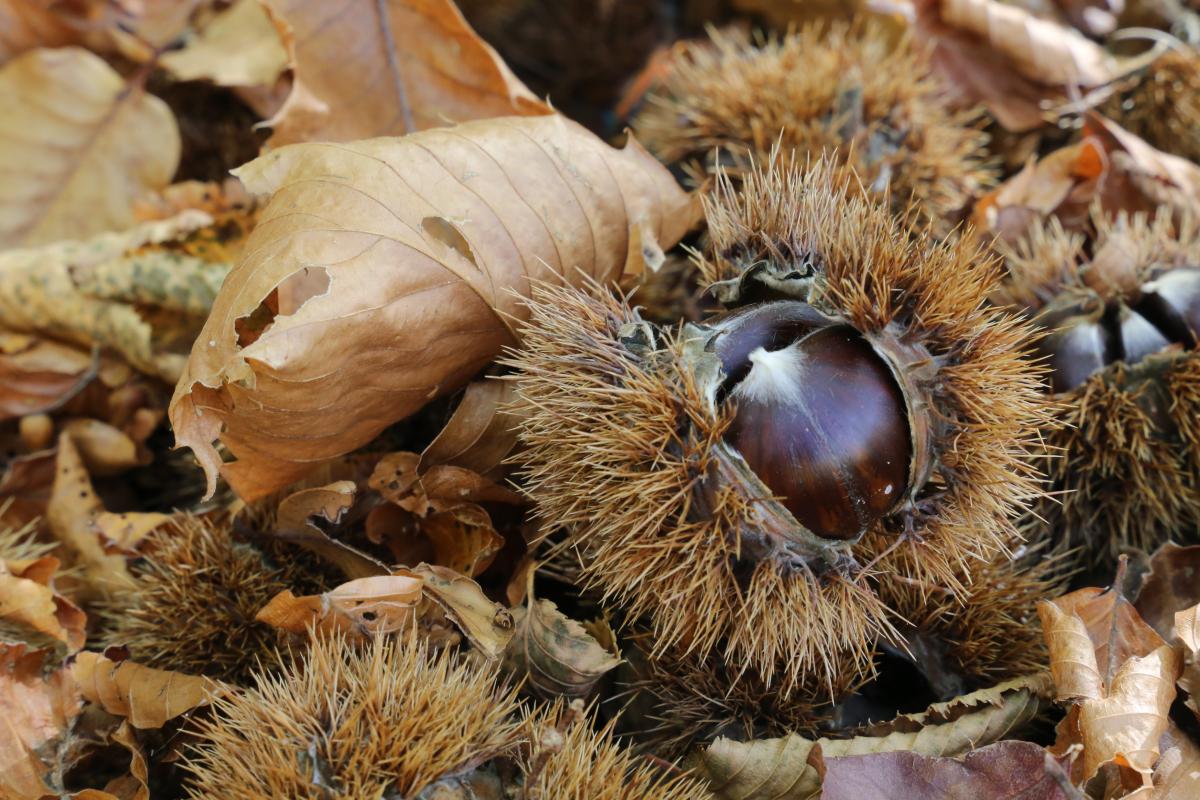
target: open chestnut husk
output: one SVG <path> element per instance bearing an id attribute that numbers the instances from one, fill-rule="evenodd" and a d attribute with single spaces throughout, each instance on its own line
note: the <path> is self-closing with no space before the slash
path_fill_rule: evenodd
<path id="1" fill-rule="evenodd" d="M 1014 519 L 1040 491 L 1031 451 L 1048 414 L 1041 398 L 1041 370 L 1022 352 L 1029 330 L 1014 317 L 985 304 L 997 273 L 969 244 L 913 240 L 903 223 L 865 197 L 840 188 L 827 161 L 804 168 L 777 159 L 733 182 L 723 179 L 705 203 L 713 252 L 697 265 L 730 312 L 673 330 L 656 328 L 611 294 L 537 287 L 520 349 L 508 357 L 526 413 L 521 429 L 524 485 L 543 524 L 578 561 L 580 581 L 652 634 L 652 658 L 680 652 L 733 664 L 731 680 L 750 671 L 785 697 L 823 687 L 827 695 L 869 673 L 879 642 L 898 639 L 895 614 L 878 592 L 879 582 L 895 578 L 957 596 L 970 578 L 963 566 L 1003 552 L 1017 540 Z"/>
<path id="2" fill-rule="evenodd" d="M 1041 503 L 1029 523 L 1077 548 L 1081 555 L 1097 565 L 1130 546 L 1151 550 L 1168 539 L 1195 542 L 1200 523 L 1200 390 L 1200 227 L 1192 220 L 1178 221 L 1161 212 L 1154 219 L 1141 215 L 1093 219 L 1094 236 L 1088 241 L 1053 222 L 1034 228 L 1029 237 L 1016 247 L 1003 247 L 1009 274 L 995 300 L 1023 311 L 1045 332 L 1037 346 L 1052 371 L 1051 388 L 1061 424 L 1048 432 L 1047 445 L 1054 457 L 1047 460 L 1055 500 Z"/>

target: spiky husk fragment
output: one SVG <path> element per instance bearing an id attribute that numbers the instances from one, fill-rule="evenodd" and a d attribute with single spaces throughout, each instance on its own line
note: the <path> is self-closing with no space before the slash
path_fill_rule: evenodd
<path id="1" fill-rule="evenodd" d="M 377 638 L 361 649 L 337 636 L 317 639 L 305 655 L 279 673 L 257 672 L 252 688 L 215 699 L 213 719 L 200 722 L 186 764 L 193 777 L 189 797 L 240 800 L 325 800 L 329 798 L 413 797 L 442 778 L 464 772 L 510 752 L 520 740 L 520 724 L 511 719 L 517 708 L 514 694 L 497 690 L 491 672 L 469 667 L 450 651 L 431 651 L 418 642 Z"/>
<path id="2" fill-rule="evenodd" d="M 1099 109 L 1102 113 L 1156 148 L 1200 163 L 1200 53 L 1191 48 L 1181 46 L 1166 52 L 1111 96 Z"/>
<path id="3" fill-rule="evenodd" d="M 581 712 L 558 703 L 537 714 L 530 719 L 532 747 L 522 766 L 526 777 L 525 794 L 531 800 L 703 800 L 711 796 L 703 784 L 676 769 L 676 774 L 669 774 L 651 762 L 617 745 L 614 740 L 612 723 L 596 731 Z"/>
<path id="4" fill-rule="evenodd" d="M 995 169 L 980 157 L 987 144 L 976 113 L 951 110 L 941 84 L 931 75 L 927 57 L 906 37 L 897 42 L 882 28 L 872 24 L 851 25 L 808 25 L 796 33 L 753 41 L 741 33 L 713 34 L 712 41 L 681 45 L 664 86 L 653 93 L 632 124 L 640 141 L 665 162 L 685 164 L 697 179 L 713 174 L 713 148 L 721 148 L 718 162 L 737 173 L 753 158 L 764 159 L 778 141 L 785 155 L 793 152 L 802 160 L 837 151 L 839 181 L 864 184 L 875 192 L 890 192 L 893 208 L 901 213 L 913 205 L 920 221 L 934 221 L 941 236 L 949 232 L 976 196 L 996 179 Z"/>
<path id="5" fill-rule="evenodd" d="M 1029 525 L 1078 548 L 1081 555 L 1094 563 L 1110 559 L 1127 546 L 1150 550 L 1169 539 L 1195 542 L 1200 524 L 1200 398 L 1200 352 L 1175 347 L 1133 364 L 1113 363 L 1067 393 L 1057 395 L 1059 423 L 1047 433 L 1047 462 L 1051 492 L 1037 507 Z M 1105 302 L 1119 298 L 1121 289 L 1088 280 L 1089 254 L 1116 252 L 1120 257 L 1123 284 L 1137 286 L 1159 271 L 1200 264 L 1200 224 L 1193 217 L 1175 221 L 1165 209 L 1154 217 L 1120 215 L 1107 220 L 1097 211 L 1092 222 L 1097 232 L 1086 248 L 1083 236 L 1067 232 L 1055 221 L 1035 227 L 1025 241 L 1013 248 L 1002 248 L 1009 274 L 996 300 L 1023 308 L 1033 316 L 1048 303 L 1065 294 L 1095 290 Z"/>
<path id="6" fill-rule="evenodd" d="M 1044 542 L 1032 547 L 1017 544 L 1010 555 L 1005 553 L 971 567 L 970 574 L 961 577 L 966 590 L 956 597 L 937 586 L 921 585 L 903 581 L 881 582 L 880 592 L 903 619 L 907 649 L 939 698 L 949 698 L 1048 669 L 1048 659 L 1037 612 L 1037 603 L 1057 596 L 1065 589 L 1069 559 L 1063 554 L 1051 554 Z"/>
<path id="7" fill-rule="evenodd" d="M 713 480 L 732 410 L 704 395 L 685 358 L 685 341 L 665 333 L 656 352 L 640 355 L 621 341 L 621 327 L 638 321 L 627 305 L 548 286 L 536 289 L 521 351 L 509 359 L 518 370 L 518 391 L 531 410 L 522 430 L 525 485 L 547 527 L 563 526 L 567 546 L 581 549 L 584 585 L 625 607 L 631 619 L 646 617 L 654 635 L 653 657 L 673 651 L 745 665 L 785 697 L 813 686 L 836 687 L 869 671 L 876 640 L 893 636 L 892 613 L 875 588 L 892 575 L 943 586 L 958 597 L 968 562 L 1000 553 L 1015 536 L 1013 520 L 1039 492 L 1038 474 L 1029 454 L 1049 416 L 1041 396 L 1040 372 L 1022 353 L 1029 329 L 1013 317 L 983 304 L 997 277 L 996 267 L 964 244 L 940 245 L 911 240 L 909 231 L 885 210 L 836 186 L 828 162 L 807 170 L 775 162 L 765 171 L 751 169 L 739 195 L 727 180 L 708 205 L 709 227 L 718 256 L 701 264 L 707 279 L 731 286 L 751 272 L 794 276 L 811 291 L 809 301 L 867 333 L 899 330 L 932 354 L 926 392 L 941 422 L 933 477 L 902 516 L 884 522 L 851 550 L 852 568 L 819 569 L 771 558 L 754 561 L 743 551 L 747 536 L 759 530 L 765 498 L 738 483 Z M 702 509 L 695 502 L 699 486 L 713 493 Z"/>
<path id="8" fill-rule="evenodd" d="M 136 588 L 105 601 L 99 609 L 102 622 L 101 637 L 105 645 L 127 645 L 134 659 L 147 666 L 203 675 L 236 683 L 245 681 L 261 660 L 270 663 L 278 635 L 272 627 L 256 621 L 254 616 L 280 591 L 293 588 L 300 576 L 287 565 L 271 563 L 254 547 L 236 540 L 227 520 L 184 515 L 150 536 L 144 561 L 135 567 Z"/>

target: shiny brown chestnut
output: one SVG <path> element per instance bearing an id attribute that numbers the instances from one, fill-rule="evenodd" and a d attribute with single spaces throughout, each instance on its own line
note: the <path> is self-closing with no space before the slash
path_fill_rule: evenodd
<path id="1" fill-rule="evenodd" d="M 906 399 L 889 360 L 854 328 L 830 319 L 801 302 L 775 301 L 732 314 L 713 326 L 720 332 L 713 345 L 725 371 L 724 396 L 737 408 L 725 437 L 769 490 L 802 525 L 821 538 L 851 541 L 898 506 L 906 496 L 912 470 L 914 444 Z"/>

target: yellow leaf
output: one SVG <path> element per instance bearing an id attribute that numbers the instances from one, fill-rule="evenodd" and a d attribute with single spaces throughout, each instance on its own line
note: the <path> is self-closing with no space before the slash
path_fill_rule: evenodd
<path id="1" fill-rule="evenodd" d="M 491 47 L 471 30 L 452 0 L 350 0 L 331 15 L 328 4 L 317 0 L 266 0 L 285 38 L 294 72 L 294 89 L 278 115 L 268 123 L 276 130 L 270 144 L 274 146 L 303 141 L 346 141 L 384 135 L 397 135 L 475 119 L 520 114 L 548 114 L 551 110 L 518 81 Z"/>
<path id="2" fill-rule="evenodd" d="M 134 224 L 133 205 L 138 199 L 169 184 L 180 159 L 180 135 L 171 111 L 162 101 L 146 94 L 142 86 L 128 84 L 100 58 L 77 47 L 54 50 L 35 50 L 16 58 L 0 71 L 0 106 L 6 110 L 0 120 L 0 247 L 29 246 L 127 228 Z"/>
<path id="3" fill-rule="evenodd" d="M 529 313 L 523 301 L 534 282 L 607 284 L 641 272 L 649 258 L 679 240 L 695 220 L 694 202 L 661 166 L 633 141 L 618 151 L 564 117 L 550 116 L 486 120 L 394 139 L 376 139 L 344 145 L 304 144 L 273 151 L 237 171 L 253 193 L 275 193 L 217 298 L 172 399 L 170 414 L 178 443 L 191 447 L 208 473 L 210 494 L 220 472 L 247 501 L 281 488 L 327 460 L 357 448 L 434 397 L 459 388 L 515 340 L 513 325 Z M 237 460 L 224 466 L 212 442 L 220 437 Z"/>

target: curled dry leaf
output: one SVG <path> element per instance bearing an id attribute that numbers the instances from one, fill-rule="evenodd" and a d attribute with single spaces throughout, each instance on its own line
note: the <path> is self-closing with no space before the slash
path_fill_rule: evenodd
<path id="1" fill-rule="evenodd" d="M 0 421 L 54 410 L 79 393 L 95 376 L 99 365 L 98 352 L 88 353 L 67 345 L 33 336 L 18 334 L 0 334 Z"/>
<path id="2" fill-rule="evenodd" d="M 486 379 L 473 382 L 467 386 L 463 396 L 450 419 L 436 437 L 422 453 L 418 469 L 425 470 L 436 465 L 459 467 L 487 477 L 498 477 L 504 461 L 517 445 L 518 413 L 514 407 L 516 396 L 514 382 Z"/>
<path id="3" fill-rule="evenodd" d="M 473 580 L 446 568 L 434 565 L 420 564 L 412 570 L 425 579 L 424 589 L 428 598 L 459 628 L 476 650 L 490 659 L 500 658 L 513 634 L 513 621 L 511 613 L 502 606 L 489 600 L 478 585 Z"/>
<path id="4" fill-rule="evenodd" d="M 1161 755 L 1154 771 L 1153 782 L 1154 789 L 1150 796 L 1155 800 L 1192 800 L 1200 795 L 1200 747 L 1185 733 L 1172 723 L 1160 741 Z"/>
<path id="5" fill-rule="evenodd" d="M 123 555 L 107 553 L 100 535 L 93 523 L 97 516 L 106 510 L 95 492 L 79 452 L 69 434 L 63 433 L 58 440 L 57 461 L 52 492 L 47 514 L 47 523 L 52 534 L 64 547 L 72 566 L 79 567 L 84 585 L 80 592 L 85 599 L 133 589 L 134 582 Z"/>
<path id="6" fill-rule="evenodd" d="M 292 634 L 302 635 L 311 630 L 323 635 L 343 633 L 357 639 L 364 639 L 370 636 L 392 634 L 410 628 L 420 610 L 423 580 L 413 575 L 396 574 L 366 577 L 353 580 L 321 595 L 297 597 L 285 589 L 255 616 L 258 621 Z"/>
<path id="7" fill-rule="evenodd" d="M 326 4 L 316 0 L 268 0 L 267 4 L 283 36 L 294 75 L 293 90 L 277 116 L 268 122 L 275 130 L 271 146 L 307 141 L 346 141 L 386 135 L 394 136 L 475 119 L 516 115 L 538 115 L 551 113 L 510 71 L 493 49 L 470 28 L 452 0 L 350 0 L 332 17 Z"/>
<path id="8" fill-rule="evenodd" d="M 88 473 L 95 476 L 112 476 L 140 464 L 149 463 L 149 453 L 139 453 L 138 444 L 128 435 L 114 426 L 93 418 L 74 418 L 66 421 L 60 429 L 69 435 L 78 449 Z"/>
<path id="9" fill-rule="evenodd" d="M 1178 682 L 1179 687 L 1188 693 L 1187 706 L 1200 716 L 1200 704 L 1196 695 L 1200 690 L 1200 664 L 1197 659 L 1200 654 L 1200 604 L 1181 611 L 1176 612 L 1174 619 L 1175 638 L 1183 644 L 1185 660 L 1184 670 Z"/>
<path id="10" fill-rule="evenodd" d="M 186 361 L 180 353 L 166 350 L 167 340 L 185 338 L 188 347 L 194 332 L 174 333 L 177 326 L 198 327 L 229 267 L 227 252 L 210 227 L 215 220 L 203 212 L 189 211 L 170 219 L 143 224 L 126 232 L 102 234 L 82 241 L 62 241 L 43 247 L 0 252 L 0 316 L 9 330 L 37 332 L 90 347 L 96 345 L 113 350 L 135 368 L 173 383 Z M 144 316 L 152 306 L 166 324 L 157 327 Z"/>
<path id="11" fill-rule="evenodd" d="M 31 650 L 24 644 L 0 643 L 0 715 L 5 723 L 0 729 L 0 796 L 17 800 L 36 800 L 55 793 L 46 780 L 57 759 L 59 747 L 82 708 L 82 700 L 72 679 L 64 668 L 44 674 L 45 651 Z"/>
<path id="12" fill-rule="evenodd" d="M 810 798 L 821 790 L 822 760 L 857 755 L 907 751 L 933 757 L 954 756 L 1002 739 L 1035 717 L 1043 709 L 1051 688 L 1048 676 L 1040 675 L 1015 680 L 931 706 L 924 714 L 905 715 L 871 729 L 867 735 L 841 740 L 825 739 L 813 740 L 797 735 L 746 742 L 719 738 L 700 755 L 695 769 L 709 781 L 711 789 L 720 800 L 788 800 Z"/>
<path id="13" fill-rule="evenodd" d="M 69 668 L 71 677 L 83 698 L 102 707 L 108 713 L 125 718 L 137 729 L 160 728 L 168 721 L 209 702 L 215 696 L 227 690 L 214 679 L 146 667 L 127 660 L 118 661 L 97 653 L 83 652 L 76 655 Z"/>
<path id="14" fill-rule="evenodd" d="M 340 480 L 323 486 L 300 490 L 284 498 L 278 505 L 276 528 L 271 533 L 273 537 L 301 546 L 337 567 L 350 578 L 364 578 L 389 574 L 387 567 L 370 556 L 353 547 L 328 536 L 320 526 L 337 524 L 353 505 L 357 489 L 354 480 Z"/>
<path id="15" fill-rule="evenodd" d="M 418 472 L 422 457 L 414 453 L 401 452 L 383 456 L 367 484 L 392 504 L 375 508 L 368 519 L 367 533 L 373 540 L 385 542 L 399 563 L 413 563 L 426 560 L 472 577 L 484 572 L 504 544 L 504 538 L 494 529 L 491 517 L 481 503 L 520 505 L 523 501 L 518 494 L 468 469 L 438 464 L 423 473 Z"/>
<path id="16" fill-rule="evenodd" d="M 4 64 L 19 54 L 41 47 L 56 47 L 78 43 L 81 37 L 80 31 L 47 4 L 25 0 L 0 0 L 0 64 Z"/>
<path id="17" fill-rule="evenodd" d="M 163 54 L 159 63 L 179 80 L 209 80 L 219 85 L 235 87 L 254 87 L 274 84 L 287 66 L 288 55 L 277 31 L 262 3 L 257 0 L 237 0 L 231 6 L 216 9 L 205 19 L 193 25 L 182 48 Z"/>
<path id="18" fill-rule="evenodd" d="M 584 626 L 562 613 L 552 601 L 533 597 L 531 572 L 527 605 L 513 609 L 514 633 L 504 654 L 503 668 L 524 690 L 541 699 L 566 698 L 585 698 L 590 694 L 602 677 L 621 663 L 619 655 L 603 646 Z"/>
<path id="19" fill-rule="evenodd" d="M 1112 163 L 1111 172 L 1102 188 L 1101 202 L 1109 213 L 1121 210 L 1152 210 L 1161 206 L 1171 207 L 1176 213 L 1194 215 L 1200 212 L 1200 167 L 1188 160 L 1156 149 L 1139 137 L 1125 130 L 1114 122 L 1093 112 L 1088 114 L 1084 126 L 1084 134 L 1100 141 Z"/>
<path id="20" fill-rule="evenodd" d="M 1149 563 L 1150 571 L 1143 579 L 1134 604 L 1139 615 L 1164 639 L 1170 639 L 1176 626 L 1176 613 L 1200 603 L 1200 583 L 1195 578 L 1200 572 L 1200 546 L 1184 546 L 1168 543 L 1161 546 L 1152 556 Z"/>
<path id="21" fill-rule="evenodd" d="M 141 197 L 168 185 L 180 159 L 181 139 L 173 115 L 164 102 L 146 94 L 142 86 L 128 83 L 100 58 L 77 47 L 54 50 L 35 50 L 16 58 L 0 70 L 0 104 L 7 110 L 0 122 L 0 247 L 30 246 L 128 228 L 134 223 L 133 204 Z"/>
<path id="22" fill-rule="evenodd" d="M 53 584 L 54 575 L 59 566 L 59 560 L 52 556 L 45 556 L 34 560 L 16 561 L 0 559 L 0 619 L 22 625 L 61 641 L 73 651 L 82 647 L 85 640 L 86 614 L 76 605 L 56 591 Z"/>
<path id="23" fill-rule="evenodd" d="M 1059 784 L 1057 775 L 1048 770 L 1045 750 L 1037 744 L 1021 741 L 1004 741 L 968 752 L 962 758 L 929 756 L 904 751 L 823 759 L 825 772 L 820 795 L 821 800 L 890 800 L 897 797 L 934 798 L 941 800 L 1072 800 Z"/>
<path id="24" fill-rule="evenodd" d="M 528 314 L 523 302 L 533 282 L 607 284 L 638 273 L 690 229 L 695 205 L 666 170 L 634 142 L 615 150 L 573 122 L 554 116 L 486 120 L 394 139 L 376 139 L 344 145 L 304 144 L 274 150 L 237 171 L 252 193 L 274 193 L 247 245 L 246 254 L 226 279 L 172 399 L 170 413 L 178 443 L 192 448 L 208 474 L 210 495 L 220 472 L 244 499 L 253 499 L 289 484 L 321 462 L 360 447 L 389 425 L 413 413 L 432 398 L 462 386 L 516 339 L 511 326 Z M 237 460 L 223 465 L 213 442 L 219 437 Z"/>

